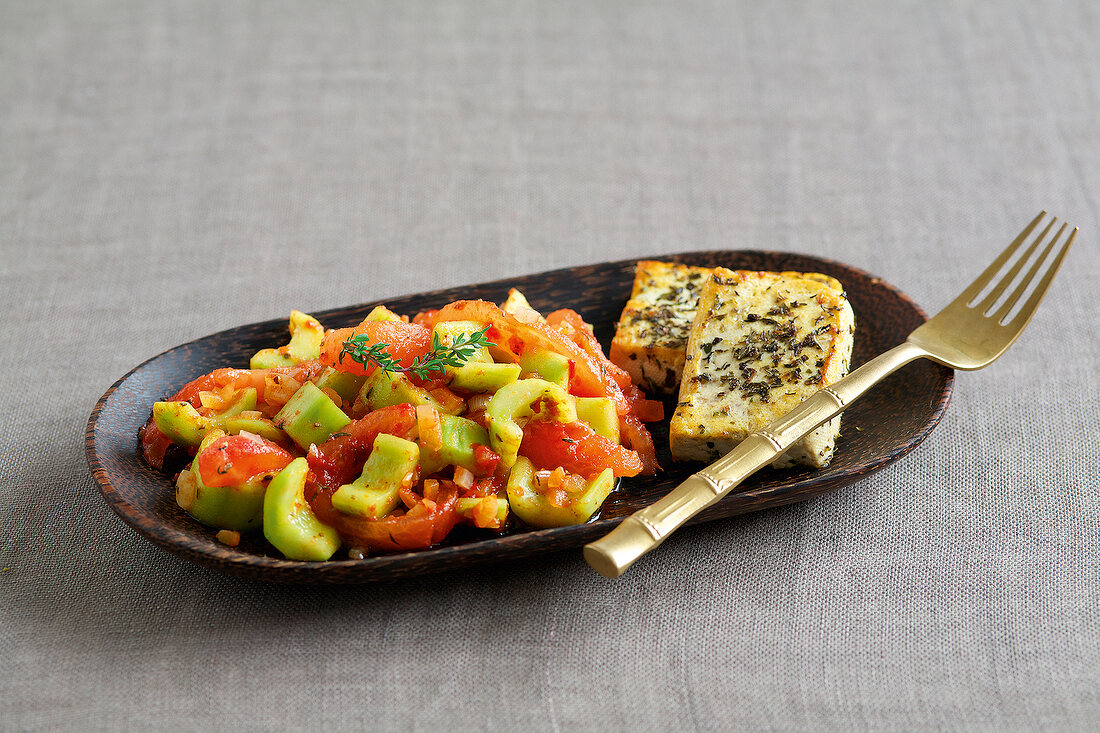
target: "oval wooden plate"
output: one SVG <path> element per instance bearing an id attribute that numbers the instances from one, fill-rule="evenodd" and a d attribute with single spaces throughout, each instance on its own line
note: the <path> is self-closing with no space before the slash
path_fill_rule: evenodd
<path id="1" fill-rule="evenodd" d="M 142 461 L 137 436 L 155 401 L 167 398 L 191 379 L 221 366 L 244 366 L 258 349 L 286 342 L 286 319 L 282 318 L 226 330 L 172 349 L 140 365 L 116 382 L 98 402 L 87 425 L 86 450 L 89 465 L 106 501 L 125 522 L 155 544 L 198 563 L 239 576 L 290 583 L 360 583 L 441 571 L 475 563 L 508 560 L 580 546 L 606 533 L 623 518 L 665 494 L 700 466 L 676 464 L 669 457 L 667 420 L 650 425 L 664 471 L 657 476 L 625 479 L 604 505 L 599 518 L 581 526 L 516 532 L 501 536 L 458 527 L 442 546 L 418 552 L 319 563 L 284 560 L 257 532 L 232 549 L 215 541 L 213 531 L 199 524 L 175 505 L 172 479 Z M 879 385 L 844 413 L 841 436 L 832 465 L 825 469 L 763 470 L 694 521 L 704 522 L 811 498 L 855 482 L 907 454 L 928 435 L 942 417 L 953 387 L 953 371 L 924 360 L 909 365 Z M 843 282 L 857 318 L 853 367 L 898 344 L 927 317 L 908 297 L 883 281 L 848 265 L 798 254 L 760 251 L 703 251 L 650 258 L 696 265 L 755 270 L 823 272 Z M 400 314 L 411 314 L 463 298 L 502 302 L 510 287 L 517 287 L 543 312 L 571 306 L 591 323 L 606 350 L 617 319 L 629 295 L 636 259 L 571 268 L 381 301 Z M 378 302 L 313 314 L 328 328 L 357 324 Z M 675 397 L 666 400 L 666 415 L 671 415 Z"/>

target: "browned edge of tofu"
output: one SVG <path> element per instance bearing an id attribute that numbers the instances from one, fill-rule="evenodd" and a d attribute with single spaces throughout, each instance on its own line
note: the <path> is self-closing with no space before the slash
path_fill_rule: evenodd
<path id="1" fill-rule="evenodd" d="M 635 384 L 650 392 L 676 393 L 679 385 L 690 326 L 694 316 L 699 289 L 710 273 L 710 268 L 647 260 L 641 260 L 636 265 L 631 296 L 619 318 L 609 352 L 611 361 L 625 370 Z"/>

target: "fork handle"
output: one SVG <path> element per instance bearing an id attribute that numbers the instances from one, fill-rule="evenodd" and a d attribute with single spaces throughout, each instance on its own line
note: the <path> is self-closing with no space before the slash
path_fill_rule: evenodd
<path id="1" fill-rule="evenodd" d="M 584 547 L 584 559 L 601 575 L 611 578 L 620 576 L 641 556 L 656 547 L 674 531 L 704 509 L 718 502 L 750 475 L 774 460 L 808 433 L 841 412 L 856 399 L 884 378 L 909 362 L 928 355 L 923 349 L 907 341 L 869 361 L 833 384 L 817 392 L 794 409 L 748 436 L 730 452 L 706 468 L 692 475 L 664 497 L 627 518 L 608 534 Z"/>

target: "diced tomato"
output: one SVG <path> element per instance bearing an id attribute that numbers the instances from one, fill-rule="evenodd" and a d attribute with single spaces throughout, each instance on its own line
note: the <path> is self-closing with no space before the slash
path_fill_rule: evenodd
<path id="1" fill-rule="evenodd" d="M 425 549 L 443 540 L 457 522 L 457 513 L 455 509 L 457 494 L 453 483 L 441 480 L 439 490 L 434 500 L 423 499 L 404 514 L 400 509 L 380 520 L 366 520 L 337 512 L 332 522 L 346 545 L 382 551 L 407 551 Z"/>
<path id="2" fill-rule="evenodd" d="M 172 401 L 187 401 L 197 408 L 201 406 L 200 393 L 205 392 L 242 390 L 251 387 L 257 389 L 257 401 L 264 401 L 266 387 L 270 378 L 277 382 L 284 377 L 300 384 L 310 380 L 319 374 L 324 366 L 320 361 L 314 360 L 292 366 L 253 370 L 249 369 L 224 368 L 215 370 L 191 382 L 172 397 Z"/>
<path id="3" fill-rule="evenodd" d="M 634 384 L 630 384 L 623 388 L 623 392 L 631 406 L 630 415 L 637 417 L 641 422 L 653 422 L 662 420 L 664 416 L 664 404 L 660 401 L 648 399 L 642 391 Z"/>
<path id="4" fill-rule="evenodd" d="M 339 485 L 332 487 L 318 483 L 316 475 L 312 470 L 307 475 L 306 481 L 303 492 L 304 497 L 316 516 L 323 523 L 333 527 L 342 514 L 332 506 L 331 497 L 339 487 Z M 307 462 L 313 457 L 315 445 L 307 456 Z"/>
<path id="5" fill-rule="evenodd" d="M 501 457 L 487 446 L 476 443 L 473 447 L 473 456 L 476 469 L 475 475 L 480 476 L 488 476 L 494 474 L 500 462 Z"/>
<path id="6" fill-rule="evenodd" d="M 424 327 L 430 331 L 434 328 L 439 310 L 430 309 L 417 313 L 412 319 L 412 323 L 414 323 Z"/>
<path id="7" fill-rule="evenodd" d="M 227 435 L 215 440 L 196 456 L 195 466 L 204 485 L 212 487 L 223 487 L 243 484 L 256 475 L 281 470 L 294 459 L 293 455 L 275 443 L 257 436 Z"/>
<path id="8" fill-rule="evenodd" d="M 197 407 L 201 406 L 200 393 L 206 391 L 211 391 L 242 377 L 251 370 L 224 368 L 215 370 L 193 380 L 180 389 L 170 400 L 175 401 L 186 401 Z"/>
<path id="9" fill-rule="evenodd" d="M 460 496 L 466 497 L 475 496 L 483 497 L 488 496 L 496 496 L 501 494 L 506 490 L 508 474 L 507 470 L 502 469 L 498 466 L 492 475 L 488 477 L 479 479 L 471 489 L 466 491 L 460 491 Z"/>
<path id="10" fill-rule="evenodd" d="M 581 475 L 590 480 L 607 468 L 611 468 L 616 476 L 633 476 L 642 472 L 645 466 L 638 454 L 593 431 L 589 426 L 581 422 L 563 423 L 549 421 L 533 420 L 526 425 L 519 453 L 529 458 L 536 468 L 548 469 L 563 468 L 566 472 Z"/>
<path id="11" fill-rule="evenodd" d="M 484 408 L 474 411 L 469 411 L 463 416 L 479 425 L 488 430 L 489 428 L 488 420 L 486 414 L 486 410 Z"/>
<path id="12" fill-rule="evenodd" d="M 559 330 L 588 354 L 618 385 L 630 407 L 629 413 L 636 415 L 642 422 L 653 422 L 664 418 L 664 407 L 662 402 L 647 399 L 640 389 L 632 383 L 629 374 L 611 361 L 604 353 L 591 328 L 576 311 L 569 309 L 560 309 L 550 313 L 546 317 L 547 322 Z"/>
<path id="13" fill-rule="evenodd" d="M 354 420 L 343 428 L 340 435 L 318 446 L 312 446 L 306 458 L 310 468 L 304 492 L 306 500 L 321 521 L 333 526 L 344 516 L 332 507 L 331 497 L 342 485 L 352 482 L 359 474 L 371 451 L 376 436 L 382 432 L 408 439 L 412 437 L 416 423 L 414 408 L 407 403 L 378 409 L 358 420 Z"/>
<path id="14" fill-rule="evenodd" d="M 635 415 L 619 415 L 620 441 L 628 448 L 638 454 L 642 461 L 643 466 L 642 475 L 654 475 L 659 468 L 656 456 L 655 447 L 652 436 L 648 430 Z"/>
<path id="15" fill-rule="evenodd" d="M 347 354 L 341 355 L 345 342 L 353 336 L 362 335 L 367 336 L 367 346 L 374 344 L 385 344 L 385 351 L 405 368 L 410 367 L 416 358 L 431 351 L 431 331 L 420 324 L 391 321 L 365 321 L 354 328 L 335 329 L 327 332 L 322 343 L 321 361 L 342 371 L 360 375 L 373 373 L 378 368 L 373 365 L 364 365 L 351 359 Z"/>
<path id="16" fill-rule="evenodd" d="M 410 372 L 404 375 L 415 385 L 422 388 L 430 392 L 440 388 L 448 388 L 448 380 L 445 373 L 433 373 L 423 377 Z"/>
<path id="17" fill-rule="evenodd" d="M 142 427 L 139 433 L 143 456 L 147 463 L 158 470 L 163 469 L 165 457 L 168 449 L 173 442 L 160 431 L 151 416 L 146 424 Z"/>

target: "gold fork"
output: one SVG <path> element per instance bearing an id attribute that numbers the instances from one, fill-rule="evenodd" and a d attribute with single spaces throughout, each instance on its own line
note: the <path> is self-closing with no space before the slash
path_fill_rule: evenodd
<path id="1" fill-rule="evenodd" d="M 987 269 L 946 308 L 911 333 L 905 342 L 867 362 L 839 381 L 820 390 L 795 409 L 750 435 L 729 454 L 691 476 L 659 501 L 631 515 L 606 536 L 583 547 L 585 560 L 600 574 L 610 578 L 622 575 L 638 558 L 655 547 L 697 513 L 722 499 L 746 478 L 769 463 L 812 430 L 843 411 L 852 402 L 884 378 L 911 361 L 924 357 L 954 369 L 975 370 L 990 364 L 1008 349 L 1030 321 L 1079 231 L 1074 226 L 1063 246 L 1058 246 L 1068 226 L 1064 222 L 1037 258 L 1033 257 L 1058 220 L 1053 217 L 1022 255 L 1012 260 L 1044 218 L 1046 211 L 1040 213 Z M 1019 276 L 1028 261 L 1033 263 L 1024 277 Z M 1015 284 L 1010 296 L 1002 296 Z M 995 280 L 1011 261 L 1009 269 Z"/>

